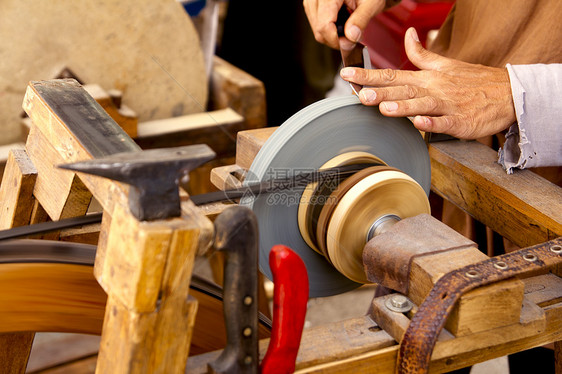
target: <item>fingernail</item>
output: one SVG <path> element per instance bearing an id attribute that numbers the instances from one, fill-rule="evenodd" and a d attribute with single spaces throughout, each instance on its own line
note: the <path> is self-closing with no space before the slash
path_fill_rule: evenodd
<path id="1" fill-rule="evenodd" d="M 361 30 L 358 26 L 354 25 L 353 25 L 348 28 L 347 36 L 349 36 L 351 41 L 358 42 L 360 41 L 361 37 Z"/>
<path id="2" fill-rule="evenodd" d="M 342 68 L 340 72 L 340 76 L 343 78 L 351 78 L 355 74 L 355 70 L 352 68 Z"/>
<path id="3" fill-rule="evenodd" d="M 344 37 L 340 37 L 339 40 L 339 45 L 341 50 L 348 51 L 352 50 L 355 47 L 356 43 Z"/>
<path id="4" fill-rule="evenodd" d="M 364 89 L 360 91 L 360 96 L 361 94 L 362 101 L 366 102 L 370 102 L 374 101 L 376 97 L 376 93 L 374 90 L 370 89 Z"/>
<path id="5" fill-rule="evenodd" d="M 395 102 L 385 102 L 380 105 L 383 105 L 385 110 L 389 112 L 393 112 L 397 110 L 398 108 L 398 104 Z"/>
<path id="6" fill-rule="evenodd" d="M 413 39 L 415 40 L 413 41 L 420 42 L 419 37 L 415 28 L 412 28 L 410 32 L 410 34 L 412 38 Z"/>

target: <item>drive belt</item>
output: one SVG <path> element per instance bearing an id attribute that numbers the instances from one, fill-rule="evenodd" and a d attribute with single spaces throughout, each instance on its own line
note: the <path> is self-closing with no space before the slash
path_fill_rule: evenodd
<path id="1" fill-rule="evenodd" d="M 372 164 L 355 164 L 321 170 L 313 170 L 282 178 L 274 178 L 261 182 L 238 188 L 223 190 L 191 196 L 189 197 L 195 205 L 202 205 L 220 201 L 231 201 L 245 197 L 257 196 L 263 194 L 287 191 L 296 188 L 302 188 L 311 183 L 318 182 L 323 182 L 348 176 L 358 171 L 367 167 L 372 166 Z M 0 230 L 0 240 L 12 239 L 75 227 L 84 225 L 97 223 L 101 222 L 102 217 L 102 213 L 93 213 L 83 216 L 75 217 L 67 219 L 46 222 L 4 230 Z"/>
<path id="2" fill-rule="evenodd" d="M 398 354 L 397 373 L 401 374 L 410 373 L 422 374 L 428 372 L 431 355 L 439 334 L 443 328 L 449 314 L 462 294 L 475 288 L 541 269 L 547 268 L 562 262 L 562 237 L 550 241 L 496 257 L 452 271 L 439 279 L 412 319 L 403 337 Z"/>

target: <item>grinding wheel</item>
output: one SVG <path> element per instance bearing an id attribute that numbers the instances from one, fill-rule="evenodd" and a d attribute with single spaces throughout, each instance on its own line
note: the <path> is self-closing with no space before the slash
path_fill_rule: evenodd
<path id="1" fill-rule="evenodd" d="M 382 116 L 376 107 L 363 106 L 354 95 L 325 99 L 308 106 L 291 117 L 272 134 L 255 158 L 246 177 L 245 185 L 273 178 L 298 174 L 302 172 L 316 170 L 338 155 L 350 152 L 366 152 L 408 175 L 419 184 L 427 196 L 430 188 L 430 163 L 426 145 L 418 131 L 413 127 L 410 121 L 404 118 L 390 118 Z M 261 271 L 271 280 L 272 275 L 267 262 L 269 252 L 273 245 L 280 244 L 287 245 L 299 254 L 305 263 L 309 276 L 310 297 L 324 297 L 348 291 L 361 285 L 343 275 L 330 264 L 326 258 L 311 248 L 302 237 L 298 224 L 299 203 L 305 187 L 280 193 L 243 198 L 241 204 L 253 209 L 260 224 L 260 251 L 259 262 Z"/>
<path id="2" fill-rule="evenodd" d="M 1 0 L 0 5 L 1 20 L 0 25 L 0 130 L 3 134 L 0 145 L 19 140 L 21 107 L 28 81 L 54 79 L 67 67 L 85 83 L 98 84 L 107 90 L 117 89 L 123 92 L 123 103 L 135 111 L 140 121 L 165 118 L 206 111 L 208 86 L 203 58 L 198 35 L 189 17 L 180 4 L 174 0 L 128 0 L 97 2 L 68 0 L 37 1 L 30 0 Z"/>

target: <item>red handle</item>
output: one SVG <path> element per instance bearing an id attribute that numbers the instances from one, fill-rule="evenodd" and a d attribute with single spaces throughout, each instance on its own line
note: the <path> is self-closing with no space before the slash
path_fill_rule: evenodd
<path id="1" fill-rule="evenodd" d="M 277 245 L 272 248 L 269 257 L 269 263 L 273 276 L 274 286 L 274 301 L 272 331 L 269 346 L 261 365 L 261 373 L 266 374 L 282 374 L 294 372 L 296 358 L 300 344 L 305 317 L 309 291 L 309 286 L 306 268 L 303 261 L 297 254 L 287 247 L 282 245 Z"/>

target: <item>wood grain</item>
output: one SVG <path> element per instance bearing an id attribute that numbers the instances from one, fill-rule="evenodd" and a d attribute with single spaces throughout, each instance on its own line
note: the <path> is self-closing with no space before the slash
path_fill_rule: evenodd
<path id="1" fill-rule="evenodd" d="M 432 190 L 464 210 L 476 219 L 521 247 L 537 244 L 562 236 L 562 211 L 556 203 L 562 201 L 562 189 L 529 170 L 517 170 L 511 175 L 507 175 L 497 162 L 496 152 L 477 142 L 445 141 L 430 144 L 429 150 L 432 172 Z"/>
<path id="2" fill-rule="evenodd" d="M 38 172 L 24 149 L 14 149 L 9 154 L 4 175 L 2 184 L 0 186 L 0 229 L 6 229 L 26 225 L 29 223 L 33 209 L 34 202 L 33 191 Z"/>

